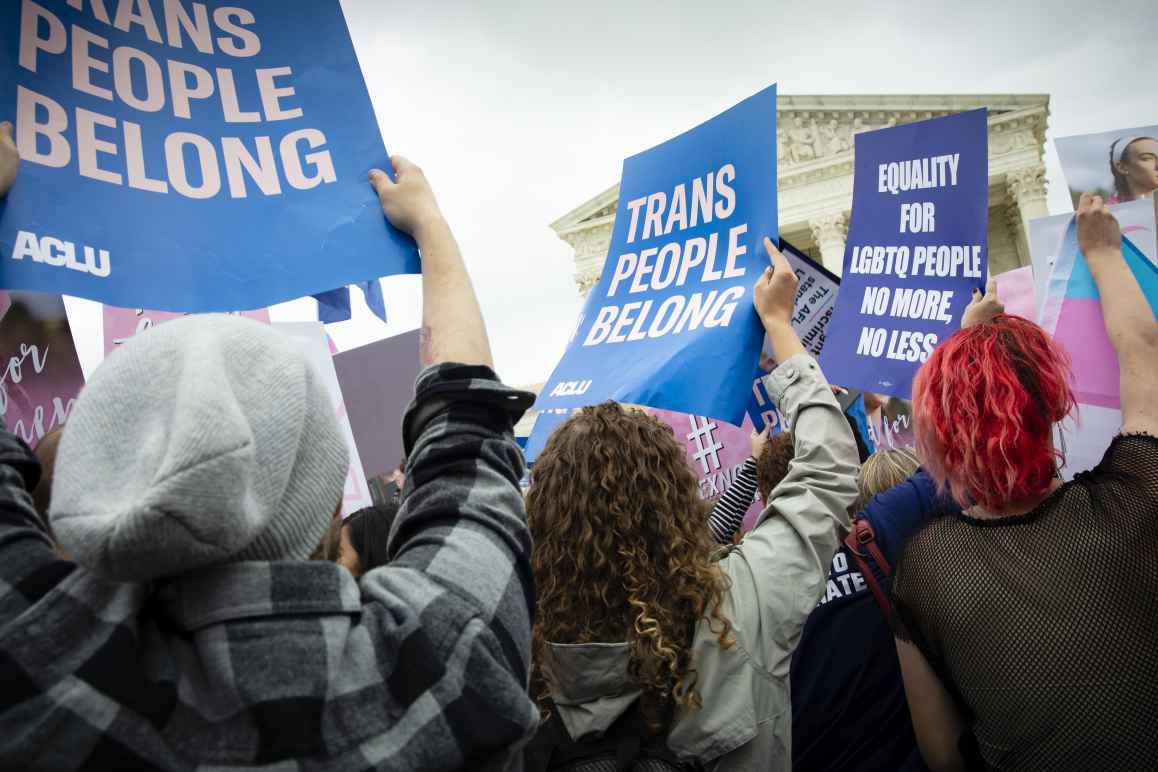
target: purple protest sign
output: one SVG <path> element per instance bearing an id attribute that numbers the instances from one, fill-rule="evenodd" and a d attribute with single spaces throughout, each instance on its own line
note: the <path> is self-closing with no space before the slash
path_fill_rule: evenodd
<path id="1" fill-rule="evenodd" d="M 25 292 L 1 292 L 0 299 L 0 354 L 3 358 L 3 371 L 0 375 L 0 412 L 7 428 L 33 447 L 49 432 L 65 423 L 84 380 L 62 299 L 59 295 Z"/>
<path id="2" fill-rule="evenodd" d="M 819 362 L 830 381 L 848 387 L 909 399 L 914 374 L 938 344 L 957 330 L 973 289 L 984 284 L 987 273 L 988 183 L 987 112 L 979 109 L 856 135 L 853 203 L 840 290 Z"/>
<path id="3" fill-rule="evenodd" d="M 371 481 L 392 471 L 402 457 L 403 451 L 401 426 L 403 414 L 413 396 L 414 385 L 419 369 L 419 331 L 415 330 L 337 354 L 333 358 L 335 368 L 366 478 Z"/>
<path id="4" fill-rule="evenodd" d="M 156 325 L 188 314 L 150 310 L 123 308 L 103 305 L 104 355 L 108 355 L 120 344 L 134 335 Z M 241 312 L 241 315 L 269 324 L 270 320 L 268 309 Z"/>

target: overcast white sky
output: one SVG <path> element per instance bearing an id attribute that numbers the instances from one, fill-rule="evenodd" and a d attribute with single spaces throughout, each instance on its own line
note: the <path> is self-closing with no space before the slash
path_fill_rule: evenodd
<path id="1" fill-rule="evenodd" d="M 492 0 L 342 0 L 387 147 L 422 164 L 460 241 L 486 316 L 501 377 L 518 385 L 545 380 L 563 350 L 579 308 L 571 250 L 547 224 L 617 181 L 623 158 L 680 133 L 774 81 L 785 94 L 1048 93 L 1051 97 L 1050 137 L 1156 123 L 1158 13 L 1152 0 L 1101 3 L 1052 0 L 861 2 L 778 2 L 767 0 L 709 2 Z M 342 349 L 419 326 L 419 282 L 405 277 L 385 281 L 392 323 L 385 327 L 360 306 L 352 322 L 331 326 L 331 333 Z M 1053 147 L 1047 147 L 1052 213 L 1070 208 Z M 277 312 L 279 318 L 312 318 L 313 301 L 301 301 Z"/>

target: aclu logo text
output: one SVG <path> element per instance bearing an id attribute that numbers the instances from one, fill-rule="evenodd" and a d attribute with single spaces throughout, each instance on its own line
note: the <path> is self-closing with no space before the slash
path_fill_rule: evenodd
<path id="1" fill-rule="evenodd" d="M 586 393 L 592 384 L 592 380 L 584 380 L 582 381 L 568 381 L 559 383 L 550 391 L 550 396 L 577 396 Z"/>
<path id="2" fill-rule="evenodd" d="M 36 262 L 55 267 L 64 267 L 101 278 L 107 278 L 111 272 L 111 261 L 109 251 L 88 246 L 82 246 L 78 253 L 78 247 L 73 243 L 50 236 L 39 237 L 35 234 L 25 231 L 20 231 L 15 240 L 15 244 L 11 258 L 15 260 L 31 259 Z"/>

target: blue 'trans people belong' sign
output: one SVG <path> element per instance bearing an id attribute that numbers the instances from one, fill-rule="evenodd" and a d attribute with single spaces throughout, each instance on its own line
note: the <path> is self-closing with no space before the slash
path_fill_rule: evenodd
<path id="1" fill-rule="evenodd" d="M 370 167 L 388 168 L 387 156 L 338 0 L 287 2 L 280 0 L 5 0 L 0 11 L 0 119 L 13 120 L 22 162 L 17 184 L 0 207 L 0 286 L 78 295 L 118 306 L 184 311 L 252 309 L 378 276 L 421 270 L 413 241 L 388 227 L 366 178 Z"/>
<path id="2" fill-rule="evenodd" d="M 778 237 L 776 182 L 776 89 L 773 85 L 698 127 L 624 162 L 615 225 L 601 279 L 591 292 L 569 346 L 537 401 L 537 409 L 571 408 L 611 399 L 712 417 L 738 424 L 742 421 L 764 332 L 751 303 L 751 288 L 770 262 L 761 241 Z"/>
<path id="3" fill-rule="evenodd" d="M 914 374 L 936 346 L 956 331 L 974 288 L 984 288 L 987 269 L 988 187 L 987 113 L 982 109 L 856 135 L 854 193 L 840 292 L 819 363 L 833 384 L 909 399 Z"/>

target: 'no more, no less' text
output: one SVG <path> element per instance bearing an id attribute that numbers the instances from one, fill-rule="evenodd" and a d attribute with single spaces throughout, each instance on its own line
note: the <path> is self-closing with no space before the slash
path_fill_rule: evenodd
<path id="1" fill-rule="evenodd" d="M 852 244 L 848 265 L 848 274 L 872 275 L 907 280 L 963 278 L 981 280 L 983 248 L 980 244 L 941 244 L 936 236 L 938 215 L 935 203 L 927 200 L 900 202 L 897 232 L 911 242 L 914 234 L 928 234 L 927 243 L 890 245 L 870 244 Z M 858 311 L 862 317 L 879 317 L 952 323 L 955 290 L 918 287 L 866 285 Z M 957 186 L 959 153 L 880 163 L 877 170 L 877 193 L 895 196 L 910 192 Z M 863 326 L 860 331 L 855 354 L 861 356 L 924 363 L 942 336 L 936 332 Z"/>

